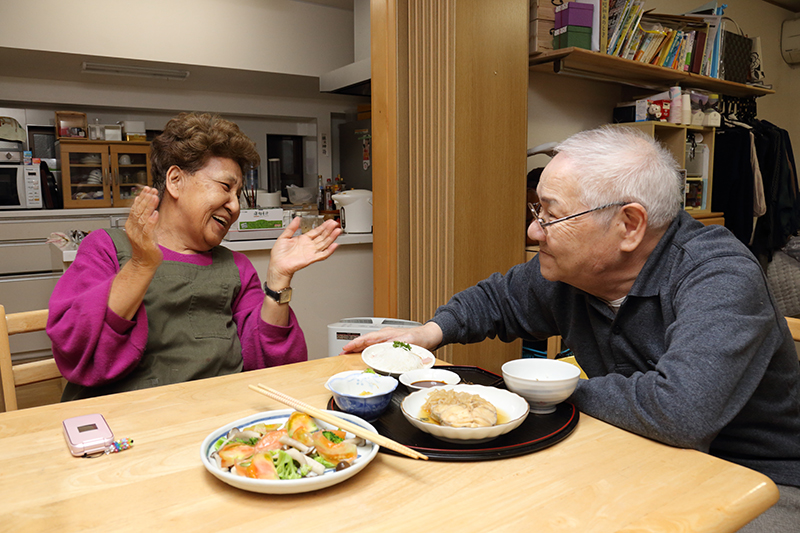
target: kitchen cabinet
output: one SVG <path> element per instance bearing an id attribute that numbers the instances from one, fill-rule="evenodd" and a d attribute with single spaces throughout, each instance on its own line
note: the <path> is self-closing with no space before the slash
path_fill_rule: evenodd
<path id="1" fill-rule="evenodd" d="M 62 176 L 62 190 L 65 208 L 112 207 L 124 207 L 132 205 L 137 187 L 153 184 L 150 169 L 150 142 L 69 140 L 62 140 L 58 141 Z"/>

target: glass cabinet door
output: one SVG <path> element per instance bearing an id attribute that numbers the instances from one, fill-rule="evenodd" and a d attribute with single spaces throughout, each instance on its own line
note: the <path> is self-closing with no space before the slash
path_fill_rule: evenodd
<path id="1" fill-rule="evenodd" d="M 113 186 L 114 206 L 130 206 L 141 188 L 153 184 L 150 175 L 150 165 L 149 146 L 135 146 L 111 145 L 110 158 Z"/>
<path id="2" fill-rule="evenodd" d="M 68 156 L 61 160 L 64 207 L 106 207 L 112 205 L 111 189 L 108 171 L 108 162 L 107 149 L 102 146 L 69 146 L 64 148 L 63 155 Z"/>

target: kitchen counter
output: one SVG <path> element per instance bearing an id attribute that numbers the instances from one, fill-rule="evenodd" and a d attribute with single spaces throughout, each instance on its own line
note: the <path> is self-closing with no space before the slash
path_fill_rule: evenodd
<path id="1" fill-rule="evenodd" d="M 112 216 L 122 216 L 127 217 L 130 208 L 101 208 L 79 209 L 65 209 L 49 210 L 45 209 L 33 210 L 18 210 L 0 211 L 0 220 L 27 220 L 77 218 L 96 218 Z"/>
<path id="2" fill-rule="evenodd" d="M 272 249 L 277 239 L 263 239 L 259 240 L 223 241 L 222 246 L 234 251 L 245 252 Z M 78 249 L 70 249 L 62 250 L 51 244 L 51 251 L 53 255 L 53 264 L 63 263 L 64 270 L 74 260 Z M 343 234 L 338 237 L 336 241 L 339 245 L 362 244 L 371 244 L 373 241 L 373 234 Z"/>

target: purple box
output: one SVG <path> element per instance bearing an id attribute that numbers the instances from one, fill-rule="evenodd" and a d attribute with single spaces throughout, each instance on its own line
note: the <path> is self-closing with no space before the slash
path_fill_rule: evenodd
<path id="1" fill-rule="evenodd" d="M 569 2 L 556 7 L 555 14 L 555 30 L 567 26 L 573 26 L 592 27 L 593 12 L 594 6 L 591 4 L 587 4 L 576 2 Z"/>

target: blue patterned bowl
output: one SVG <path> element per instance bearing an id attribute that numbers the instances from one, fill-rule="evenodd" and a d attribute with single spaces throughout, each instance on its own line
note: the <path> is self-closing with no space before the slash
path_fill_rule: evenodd
<path id="1" fill-rule="evenodd" d="M 371 372 L 355 371 L 346 371 L 334 375 L 326 382 L 325 387 L 332 392 L 336 405 L 343 411 L 362 418 L 367 421 L 374 421 L 385 411 L 391 401 L 394 391 L 398 385 L 398 381 L 394 377 L 379 375 Z"/>

